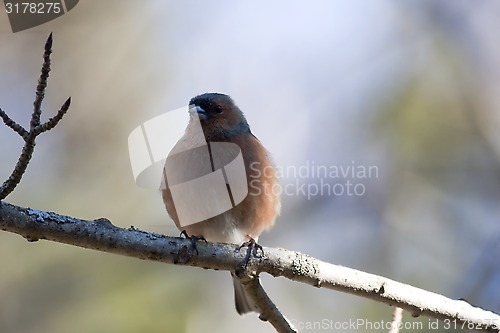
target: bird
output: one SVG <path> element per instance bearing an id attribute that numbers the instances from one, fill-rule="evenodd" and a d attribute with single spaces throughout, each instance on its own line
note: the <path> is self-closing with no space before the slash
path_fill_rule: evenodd
<path id="1" fill-rule="evenodd" d="M 243 113 L 230 96 L 220 93 L 205 93 L 193 97 L 189 102 L 189 121 L 184 133 L 171 151 L 166 161 L 178 152 L 195 151 L 185 160 L 181 160 L 181 164 L 175 164 L 177 176 L 184 180 L 191 178 L 195 174 L 207 173 L 201 159 L 208 156 L 199 149 L 203 140 L 209 148 L 215 144 L 232 143 L 241 150 L 248 193 L 244 199 L 228 210 L 195 223 L 183 224 L 178 213 L 180 203 L 174 202 L 173 193 L 174 186 L 168 182 L 171 178 L 165 161 L 164 170 L 166 174 L 162 188 L 162 195 L 166 210 L 180 231 L 190 237 L 199 237 L 211 242 L 238 244 L 256 243 L 261 233 L 273 226 L 281 208 L 279 185 L 276 169 L 269 153 L 252 131 Z M 251 312 L 260 312 L 254 304 L 233 272 L 232 273 L 236 311 L 241 315 Z M 196 211 L 197 201 L 185 196 L 183 206 L 189 205 L 189 211 Z M 203 188 L 202 196 L 208 196 L 212 201 L 214 190 L 210 188 Z M 216 169 L 212 150 L 211 163 L 212 172 Z M 226 187 L 230 190 L 226 174 Z M 193 175 L 185 175 L 186 171 Z"/>

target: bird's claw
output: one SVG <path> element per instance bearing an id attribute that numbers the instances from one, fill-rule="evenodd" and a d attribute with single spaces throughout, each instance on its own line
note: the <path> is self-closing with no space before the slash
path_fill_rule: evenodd
<path id="1" fill-rule="evenodd" d="M 198 236 L 194 235 L 189 236 L 186 231 L 187 230 L 182 230 L 180 234 L 181 239 L 184 235 L 184 238 L 188 239 L 191 241 L 191 245 L 194 250 L 195 250 L 197 255 L 199 254 L 196 244 L 197 241 L 203 241 L 206 243 L 208 243 L 206 239 L 202 236 Z"/>
<path id="2" fill-rule="evenodd" d="M 255 241 L 255 239 L 251 238 L 247 241 L 240 245 L 237 249 L 237 251 L 239 251 L 244 247 L 248 247 L 247 250 L 246 254 L 242 261 L 240 262 L 239 266 L 246 268 L 248 264 L 251 257 L 258 258 L 262 258 L 264 254 L 264 251 L 262 246 Z M 260 250 L 261 254 L 258 253 L 258 250 Z"/>

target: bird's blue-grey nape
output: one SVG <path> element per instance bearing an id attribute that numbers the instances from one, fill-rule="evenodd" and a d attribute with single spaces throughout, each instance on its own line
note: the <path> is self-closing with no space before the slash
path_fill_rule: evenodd
<path id="1" fill-rule="evenodd" d="M 202 103 L 208 103 L 212 102 L 212 103 L 217 99 L 222 99 L 233 104 L 235 104 L 234 103 L 230 96 L 220 93 L 204 93 L 194 97 L 190 100 L 189 105 L 200 105 Z"/>

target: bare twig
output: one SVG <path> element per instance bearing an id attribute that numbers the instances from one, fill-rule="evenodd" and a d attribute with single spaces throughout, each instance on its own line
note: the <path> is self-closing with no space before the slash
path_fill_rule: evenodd
<path id="1" fill-rule="evenodd" d="M 11 174 L 4 183 L 0 186 L 0 201 L 8 196 L 20 182 L 25 172 L 30 161 L 36 144 L 35 140 L 38 135 L 55 127 L 69 109 L 71 99 L 68 98 L 56 115 L 46 122 L 42 124 L 40 120 L 41 114 L 41 107 L 47 85 L 50 69 L 50 55 L 52 52 L 52 32 L 46 42 L 44 50 L 44 61 L 42 66 L 41 73 L 37 86 L 33 112 L 30 123 L 30 130 L 28 131 L 8 116 L 4 111 L 0 109 L 0 116 L 6 125 L 12 129 L 22 137 L 25 142 L 20 156 Z"/>
<path id="2" fill-rule="evenodd" d="M 264 321 L 267 321 L 272 324 L 275 329 L 280 333 L 295 333 L 298 331 L 293 326 L 279 310 L 267 294 L 260 283 L 260 281 L 256 275 L 254 278 L 253 273 L 248 273 L 240 277 L 240 280 L 246 291 L 248 296 L 251 297 L 261 314 L 259 318 Z"/>
<path id="3" fill-rule="evenodd" d="M 27 139 L 29 133 L 20 125 L 18 124 L 13 120 L 1 109 L 0 110 L 0 116 L 3 120 L 5 124 L 16 132 L 25 140 Z"/>
<path id="4" fill-rule="evenodd" d="M 36 97 L 34 103 L 34 109 L 31 120 L 30 125 L 30 131 L 34 130 L 40 123 L 41 109 L 41 105 L 45 95 L 45 90 L 47 86 L 47 81 L 49 76 L 50 68 L 50 55 L 52 52 L 52 32 L 48 38 L 45 44 L 43 57 L 44 61 L 42 66 L 41 73 L 38 83 L 36 91 Z"/>
<path id="5" fill-rule="evenodd" d="M 35 143 L 34 141 L 28 140 L 25 144 L 23 148 L 20 156 L 17 162 L 13 171 L 6 181 L 5 180 L 0 189 L 0 200 L 3 199 L 14 190 L 17 185 L 20 181 L 25 171 L 34 151 Z"/>
<path id="6" fill-rule="evenodd" d="M 37 126 L 33 131 L 36 135 L 50 130 L 56 126 L 66 113 L 68 111 L 71 101 L 71 97 L 69 97 L 65 102 L 61 108 L 56 115 L 44 123 Z"/>
<path id="7" fill-rule="evenodd" d="M 393 318 L 391 324 L 391 329 L 387 332 L 390 333 L 397 333 L 401 330 L 400 329 L 402 322 L 402 317 L 403 309 L 399 307 L 395 307 L 393 313 Z"/>
<path id="8" fill-rule="evenodd" d="M 197 252 L 192 249 L 191 240 L 165 236 L 139 230 L 135 228 L 124 229 L 115 226 L 105 219 L 89 221 L 61 215 L 54 213 L 23 208 L 0 201 L 0 229 L 19 234 L 31 241 L 42 239 L 143 259 L 168 263 L 231 271 L 235 271 L 245 254 L 237 251 L 238 245 L 197 242 Z M 390 305 L 400 307 L 415 316 L 423 315 L 443 320 L 447 319 L 465 327 L 472 327 L 478 331 L 499 332 L 500 322 L 500 315 L 475 307 L 464 301 L 448 299 L 444 296 L 385 278 L 345 267 L 324 262 L 304 254 L 279 248 L 264 248 L 264 255 L 260 258 L 252 258 L 246 269 L 253 274 L 266 273 L 276 277 L 282 276 L 295 281 L 357 295 Z"/>

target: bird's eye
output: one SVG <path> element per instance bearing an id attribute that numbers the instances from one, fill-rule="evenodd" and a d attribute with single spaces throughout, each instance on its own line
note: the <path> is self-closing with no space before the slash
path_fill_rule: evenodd
<path id="1" fill-rule="evenodd" d="M 217 105 L 215 109 L 216 112 L 218 113 L 222 113 L 223 109 L 221 105 Z"/>

